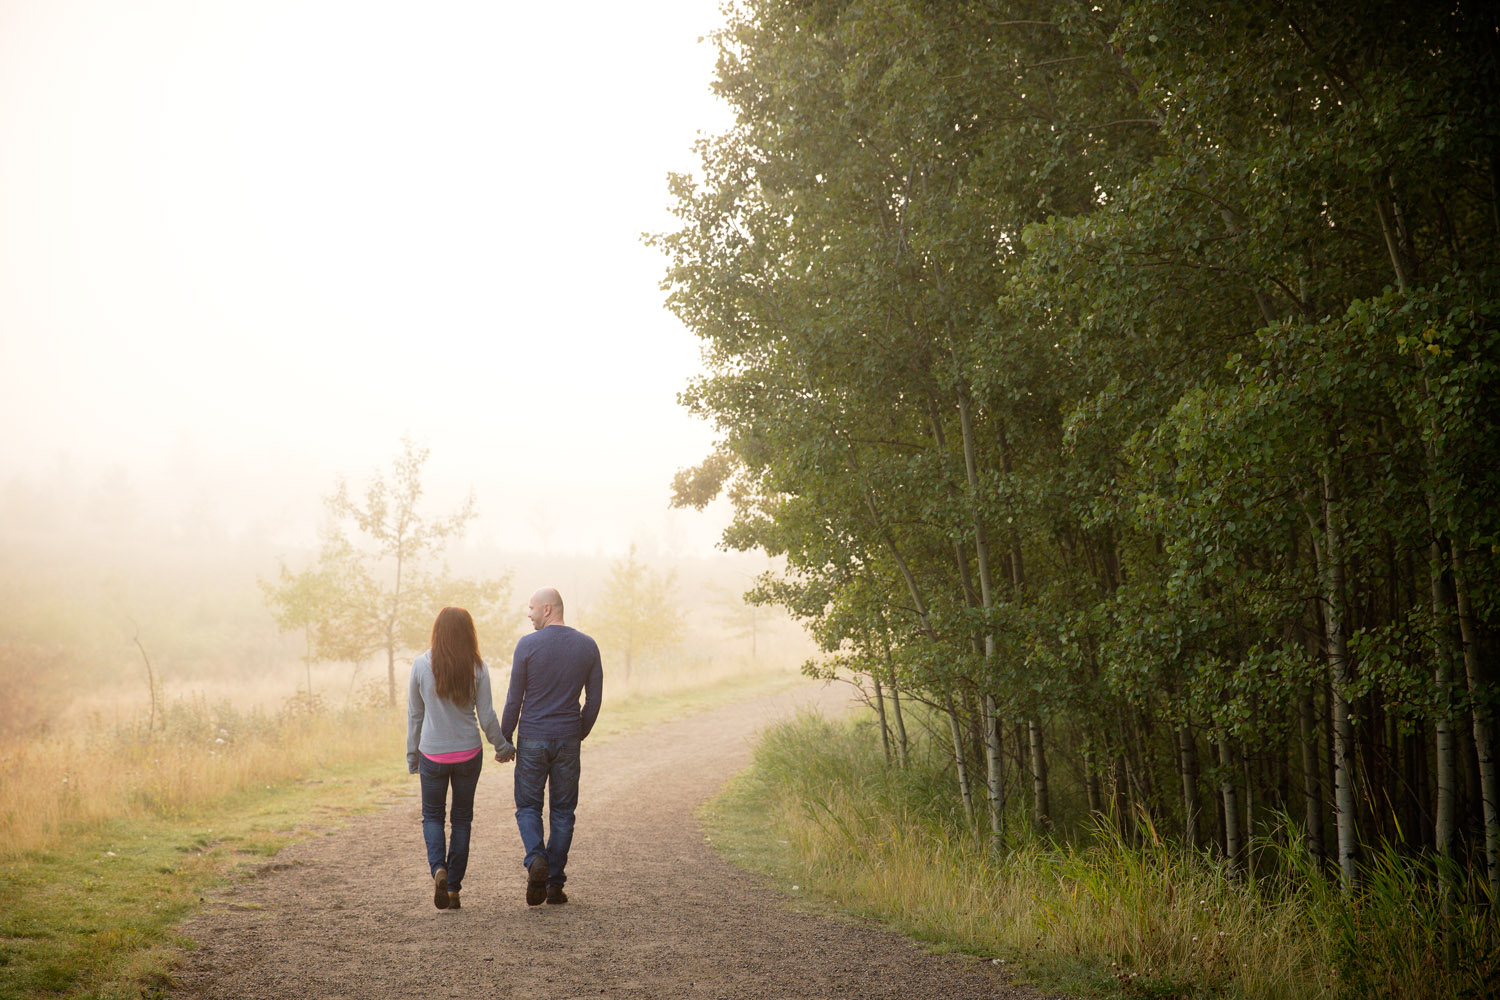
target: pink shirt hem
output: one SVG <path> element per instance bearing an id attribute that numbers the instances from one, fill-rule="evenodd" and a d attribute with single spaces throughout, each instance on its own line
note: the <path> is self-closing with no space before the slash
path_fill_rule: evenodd
<path id="1" fill-rule="evenodd" d="M 482 745 L 469 750 L 435 754 L 422 754 L 429 760 L 435 763 L 446 764 L 460 763 L 470 760 L 479 755 L 482 749 Z"/>

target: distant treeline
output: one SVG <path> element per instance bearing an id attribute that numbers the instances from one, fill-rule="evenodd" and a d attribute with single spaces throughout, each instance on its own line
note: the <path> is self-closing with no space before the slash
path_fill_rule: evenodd
<path id="1" fill-rule="evenodd" d="M 726 491 L 738 510 L 727 543 L 786 555 L 789 570 L 760 589 L 807 621 L 835 664 L 874 680 L 900 753 L 899 698 L 916 698 L 946 712 L 963 803 L 1003 846 L 1006 819 L 1055 826 L 1054 804 L 1085 803 L 1134 835 L 1151 829 L 1246 864 L 1249 846 L 1288 817 L 1309 851 L 1357 884 L 1363 854 L 1380 841 L 1451 858 L 1500 892 L 1500 823 L 1492 730 L 1500 563 L 1500 114 L 1500 13 L 1481 3 L 1178 3 L 742 0 L 720 35 L 716 89 L 738 115 L 731 130 L 700 140 L 701 172 L 670 183 L 681 228 L 652 238 L 669 259 L 669 303 L 704 343 L 707 369 L 683 401 L 719 427 L 721 448 L 676 481 L 677 502 L 698 505 Z M 1003 797 L 1021 783 L 1030 793 L 1007 810 Z"/>

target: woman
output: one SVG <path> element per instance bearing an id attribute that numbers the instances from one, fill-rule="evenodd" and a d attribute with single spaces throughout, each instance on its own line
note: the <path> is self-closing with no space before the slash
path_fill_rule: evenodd
<path id="1" fill-rule="evenodd" d="M 501 733 L 499 721 L 494 712 L 488 671 L 480 655 L 474 623 L 467 609 L 446 606 L 437 616 L 432 631 L 431 648 L 414 660 L 409 686 L 407 760 L 410 773 L 420 774 L 424 841 L 434 885 L 434 903 L 438 909 L 460 908 L 460 892 L 468 858 L 474 796 L 483 763 L 482 746 L 475 716 L 498 754 L 513 753 L 513 748 Z M 450 784 L 452 789 L 451 836 L 445 847 L 444 818 Z"/>

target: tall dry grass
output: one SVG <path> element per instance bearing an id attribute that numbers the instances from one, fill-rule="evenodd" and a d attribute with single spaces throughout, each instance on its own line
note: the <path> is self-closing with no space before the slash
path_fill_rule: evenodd
<path id="1" fill-rule="evenodd" d="M 1370 858 L 1361 892 L 1350 895 L 1302 862 L 1296 849 L 1261 845 L 1277 861 L 1275 878 L 1246 879 L 1210 858 L 1154 838 L 1144 845 L 1127 844 L 1104 825 L 1072 845 L 1021 835 L 998 857 L 955 807 L 951 772 L 940 752 L 927 745 L 904 770 L 889 767 L 870 728 L 805 717 L 767 732 L 757 750 L 753 771 L 725 807 L 764 837 L 778 837 L 790 845 L 796 879 L 864 912 L 892 921 L 916 936 L 1030 967 L 1054 985 L 1111 986 L 1124 996 L 1214 996 L 1294 1000 L 1315 997 L 1481 997 L 1500 976 L 1500 939 L 1493 911 L 1481 905 L 1482 887 L 1470 885 L 1451 914 L 1443 915 L 1431 867 L 1386 850 Z"/>
<path id="2" fill-rule="evenodd" d="M 342 766 L 378 760 L 392 774 L 405 773 L 405 667 L 398 666 L 398 706 L 388 709 L 384 670 L 367 670 L 352 680 L 346 669 L 314 668 L 311 698 L 302 668 L 245 680 L 224 679 L 199 685 L 191 692 L 159 697 L 154 719 L 144 690 L 107 688 L 83 693 L 44 733 L 0 739 L 0 857 L 50 848 L 66 835 L 115 818 L 179 817 L 208 807 L 244 789 L 301 779 Z M 798 676 L 789 668 L 747 670 L 745 663 L 724 660 L 695 662 L 641 673 L 624 684 L 607 675 L 601 735 L 695 708 L 702 695 L 719 687 L 730 693 L 763 680 Z M 509 671 L 503 667 L 492 672 L 496 712 L 502 710 Z"/>
<path id="3" fill-rule="evenodd" d="M 40 737 L 10 740 L 0 748 L 0 851 L 7 855 L 50 848 L 68 834 L 119 818 L 177 817 L 207 806 L 249 787 L 292 781 L 347 762 L 385 759 L 395 769 L 405 757 L 403 712 L 366 701 L 332 709 L 303 693 L 289 697 L 277 708 L 255 705 L 241 709 L 229 698 L 210 702 L 200 694 L 173 698 L 161 704 L 153 727 L 136 715 L 125 721 L 110 722 L 97 712 L 74 717 L 74 722 Z"/>

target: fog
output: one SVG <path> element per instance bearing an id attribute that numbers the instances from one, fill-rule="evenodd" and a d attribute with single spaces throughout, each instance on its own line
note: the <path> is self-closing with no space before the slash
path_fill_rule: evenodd
<path id="1" fill-rule="evenodd" d="M 472 489 L 479 502 L 468 543 L 503 550 L 578 555 L 620 553 L 633 541 L 681 556 L 710 553 L 725 513 L 669 512 L 667 483 L 710 448 L 712 432 L 677 407 L 674 397 L 698 366 L 697 345 L 662 305 L 662 260 L 638 238 L 668 226 L 666 172 L 691 169 L 695 133 L 724 127 L 729 113 L 709 94 L 717 0 L 567 4 L 2 0 L 0 11 L 0 472 L 8 529 L 78 519 L 171 537 L 205 533 L 274 547 L 312 544 L 322 497 L 340 476 L 356 484 L 399 452 L 403 436 L 431 449 L 426 482 L 436 507 L 452 506 Z"/>
<path id="2" fill-rule="evenodd" d="M 682 669 L 745 652 L 720 607 L 768 564 L 714 551 L 728 513 L 669 510 L 670 477 L 711 450 L 712 432 L 675 403 L 700 363 L 696 342 L 663 307 L 663 261 L 640 237 L 670 227 L 666 173 L 692 170 L 694 137 L 726 127 L 729 112 L 710 94 L 718 0 L 545 4 L 180 0 L 0 0 L 0 585 L 0 729 L 26 730 L 80 691 L 109 693 L 118 716 L 142 708 L 142 653 L 149 649 L 169 695 L 226 678 L 271 677 L 277 700 L 302 683 L 299 638 L 275 629 L 258 582 L 313 563 L 328 496 L 342 480 L 356 493 L 411 443 L 428 450 L 422 510 L 436 518 L 475 496 L 477 514 L 442 558 L 459 573 L 510 578 L 518 631 L 526 594 L 539 585 L 561 585 L 585 620 L 610 565 L 633 545 L 643 561 L 677 581 L 675 613 L 696 622 L 673 661 Z M 783 618 L 779 654 L 794 670 L 806 640 Z M 318 665 L 312 688 L 343 690 L 349 665 Z M 485 637 L 504 662 L 511 635 Z"/>

